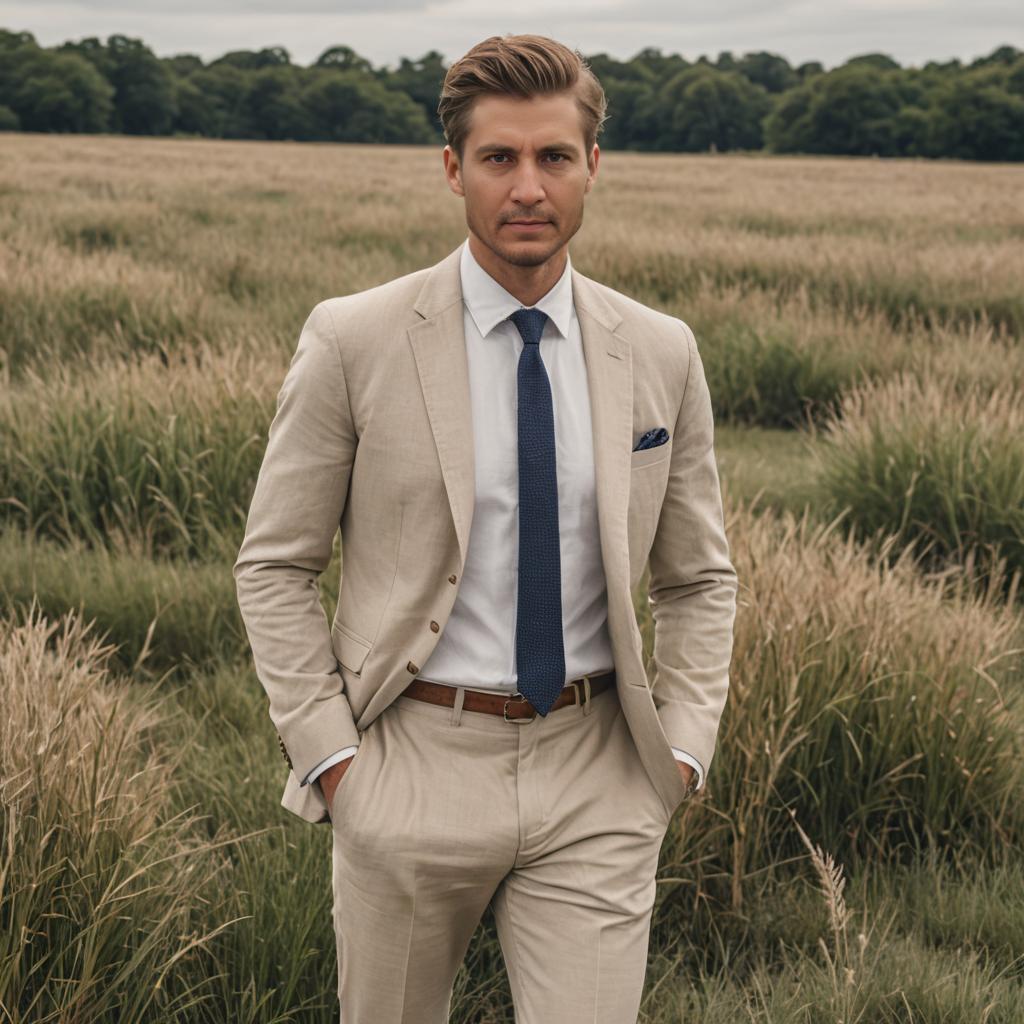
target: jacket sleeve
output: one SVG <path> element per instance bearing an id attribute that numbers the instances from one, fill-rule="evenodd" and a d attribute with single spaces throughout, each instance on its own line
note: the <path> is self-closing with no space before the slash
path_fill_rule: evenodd
<path id="1" fill-rule="evenodd" d="M 339 346 L 328 307 L 322 302 L 313 309 L 304 325 L 277 400 L 277 406 L 247 518 L 244 537 L 233 568 L 238 602 L 253 655 L 256 673 L 269 698 L 269 713 L 296 778 L 304 781 L 312 768 L 339 749 L 360 742 L 332 644 L 330 627 L 318 595 L 317 578 L 327 566 L 346 500 L 352 464 L 357 444 Z"/>
<path id="2" fill-rule="evenodd" d="M 712 760 L 720 718 L 727 699 L 738 580 L 730 559 L 724 524 L 721 493 L 713 447 L 713 418 L 710 397 L 701 360 L 693 332 L 680 320 L 689 354 L 687 376 L 675 427 L 668 483 L 649 559 L 649 597 L 654 625 L 652 696 L 670 746 L 687 751 L 700 762 L 706 775 Z"/>

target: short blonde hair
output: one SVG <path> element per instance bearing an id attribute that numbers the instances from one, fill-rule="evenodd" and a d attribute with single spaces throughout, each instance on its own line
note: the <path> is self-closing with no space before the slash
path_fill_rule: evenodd
<path id="1" fill-rule="evenodd" d="M 607 116 L 607 105 L 603 88 L 579 52 L 545 36 L 529 34 L 491 36 L 477 44 L 448 68 L 442 87 L 438 111 L 446 141 L 461 159 L 472 108 L 478 96 L 485 95 L 513 95 L 525 98 L 571 90 L 578 106 L 588 157 Z"/>

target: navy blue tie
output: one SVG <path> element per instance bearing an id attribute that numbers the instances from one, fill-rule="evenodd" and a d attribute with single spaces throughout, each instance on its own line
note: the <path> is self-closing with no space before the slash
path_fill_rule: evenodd
<path id="1" fill-rule="evenodd" d="M 521 308 L 509 317 L 525 342 L 518 363 L 518 445 L 519 501 L 518 592 L 516 635 L 517 688 L 540 714 L 546 716 L 565 684 L 565 670 L 562 621 L 558 502 L 554 421 L 550 384 L 538 347 L 548 315 L 536 308 Z"/>

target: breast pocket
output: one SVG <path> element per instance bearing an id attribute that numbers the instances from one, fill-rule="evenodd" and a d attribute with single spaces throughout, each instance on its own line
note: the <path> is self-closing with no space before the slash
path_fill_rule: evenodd
<path id="1" fill-rule="evenodd" d="M 631 453 L 631 470 L 641 469 L 657 463 L 666 458 L 670 455 L 672 444 L 671 439 L 663 444 Z"/>

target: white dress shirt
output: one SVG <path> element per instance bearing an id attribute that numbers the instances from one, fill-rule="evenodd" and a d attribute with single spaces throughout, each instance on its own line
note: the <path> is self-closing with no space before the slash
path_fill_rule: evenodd
<path id="1" fill-rule="evenodd" d="M 524 343 L 515 325 L 506 318 L 523 305 L 481 267 L 464 241 L 460 261 L 464 322 L 472 409 L 475 479 L 475 504 L 462 580 L 448 622 L 417 678 L 468 689 L 509 694 L 517 692 L 516 637 L 518 579 L 518 490 L 517 369 Z M 551 388 L 555 431 L 562 595 L 562 618 L 566 681 L 611 670 L 614 661 L 607 626 L 606 582 L 600 548 L 595 486 L 591 414 L 582 339 L 573 300 L 569 257 L 560 278 L 534 306 L 548 315 L 539 346 Z M 310 783 L 328 767 L 356 753 L 356 745 L 335 752 L 311 770 L 304 783 Z M 699 787 L 703 785 L 703 766 L 687 752 L 672 748 L 675 757 L 696 769 Z"/>

